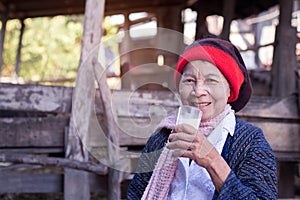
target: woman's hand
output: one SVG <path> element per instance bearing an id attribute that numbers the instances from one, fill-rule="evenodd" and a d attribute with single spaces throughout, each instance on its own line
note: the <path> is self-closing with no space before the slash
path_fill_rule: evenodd
<path id="1" fill-rule="evenodd" d="M 182 125 L 177 125 L 169 137 L 169 143 L 167 143 L 167 148 L 173 151 L 173 156 L 178 157 L 184 157 L 189 158 L 195 161 L 199 165 L 207 169 L 217 190 L 220 191 L 223 185 L 231 170 L 227 163 L 210 142 L 206 138 L 202 133 L 191 126 L 186 124 L 180 124 Z"/>
<path id="2" fill-rule="evenodd" d="M 214 147 L 206 138 L 202 133 L 191 126 L 187 124 L 180 124 L 175 127 L 172 134 L 170 134 L 169 138 L 169 142 L 166 147 L 173 151 L 173 156 L 176 157 L 184 157 L 189 158 L 193 160 L 199 165 L 207 168 L 211 160 L 212 159 L 208 156 L 211 151 L 217 151 Z"/>

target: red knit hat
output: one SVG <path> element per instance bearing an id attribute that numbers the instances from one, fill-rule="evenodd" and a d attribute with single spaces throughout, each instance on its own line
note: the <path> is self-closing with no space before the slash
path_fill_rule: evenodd
<path id="1" fill-rule="evenodd" d="M 205 60 L 210 62 L 217 66 L 229 83 L 230 83 L 231 87 L 230 95 L 228 99 L 228 102 L 236 112 L 243 108 L 246 105 L 250 98 L 252 93 L 252 88 L 251 83 L 248 72 L 246 68 L 242 58 L 237 48 L 231 43 L 227 41 L 215 38 L 207 38 L 203 39 L 197 40 L 190 45 L 180 57 L 177 64 L 175 74 L 174 72 L 175 85 L 178 91 L 180 78 L 184 68 L 188 62 L 195 60 Z"/>

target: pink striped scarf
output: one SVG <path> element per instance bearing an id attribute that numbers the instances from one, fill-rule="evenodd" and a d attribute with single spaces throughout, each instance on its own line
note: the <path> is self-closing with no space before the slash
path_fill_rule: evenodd
<path id="1" fill-rule="evenodd" d="M 170 185 L 173 179 L 177 166 L 177 158 L 175 158 L 170 154 L 172 154 L 171 150 L 170 150 L 165 147 L 164 148 L 156 164 L 155 168 L 147 186 L 142 196 L 142 200 L 166 200 L 168 195 Z M 224 111 L 215 117 L 208 121 L 202 122 L 200 123 L 199 130 L 207 137 L 217 125 L 221 122 L 224 117 L 232 111 L 230 105 L 226 105 Z M 160 129 L 164 127 L 170 129 L 174 129 L 176 122 L 176 115 L 171 115 L 163 120 L 156 129 Z"/>

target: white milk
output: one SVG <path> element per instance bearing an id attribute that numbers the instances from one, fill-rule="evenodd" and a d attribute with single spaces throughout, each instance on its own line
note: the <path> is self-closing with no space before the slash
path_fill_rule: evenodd
<path id="1" fill-rule="evenodd" d="M 198 128 L 200 124 L 200 119 L 198 118 L 182 118 L 184 119 L 179 119 L 177 124 L 188 124 L 192 126 L 196 129 L 198 129 Z"/>

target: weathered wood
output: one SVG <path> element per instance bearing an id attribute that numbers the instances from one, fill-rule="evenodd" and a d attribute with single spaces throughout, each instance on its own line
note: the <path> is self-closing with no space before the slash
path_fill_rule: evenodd
<path id="1" fill-rule="evenodd" d="M 279 198 L 286 199 L 293 199 L 295 194 L 295 189 L 294 185 L 295 173 L 297 169 L 297 163 L 293 162 L 280 162 L 278 166 L 279 175 L 278 176 L 279 182 L 278 189 L 279 194 Z"/>
<path id="2" fill-rule="evenodd" d="M 106 119 L 106 125 L 107 129 L 104 130 L 106 134 L 106 138 L 101 138 L 107 142 L 108 154 L 108 164 L 109 168 L 108 175 L 108 199 L 113 200 L 117 199 L 121 199 L 121 183 L 123 174 L 123 170 L 117 168 L 117 162 L 120 158 L 119 151 L 119 132 L 118 127 L 115 121 L 116 115 L 114 108 L 113 110 L 112 102 L 111 91 L 108 86 L 106 78 L 106 66 L 101 66 L 101 60 L 99 64 L 97 57 L 94 57 L 91 64 L 92 64 L 96 75 L 96 79 L 98 83 L 101 96 L 101 102 L 103 106 L 105 121 Z M 96 18 L 102 22 L 104 11 L 104 0 L 103 0 L 103 4 L 98 5 L 95 9 L 95 6 L 90 6 L 86 12 L 92 13 L 90 21 L 91 20 Z M 101 27 L 94 26 L 94 31 L 101 29 Z M 94 1 L 95 5 L 97 1 Z M 98 50 L 97 53 L 98 56 Z M 99 122 L 96 123 L 99 124 Z"/>
<path id="3" fill-rule="evenodd" d="M 21 58 L 21 53 L 22 43 L 23 37 L 25 26 L 24 19 L 20 19 L 21 26 L 20 31 L 19 40 L 18 45 L 16 58 L 15 71 L 15 76 L 18 77 L 19 75 L 20 66 Z"/>
<path id="4" fill-rule="evenodd" d="M 8 18 L 7 14 L 9 13 L 4 13 L 4 16 L 1 17 L 1 21 L 2 27 L 1 25 L 0 40 L 0 76 L 1 74 L 3 62 L 3 57 L 4 43 L 5 39 L 6 27 Z"/>
<path id="5" fill-rule="evenodd" d="M 61 116 L 63 117 L 30 117 L 26 118 L 22 117 L 10 118 L 0 118 L 0 138 L 1 136 L 0 144 L 0 148 L 9 147 L 9 148 L 18 147 L 53 147 L 64 147 L 64 127 L 68 126 L 69 118 Z"/>
<path id="6" fill-rule="evenodd" d="M 90 136 L 98 130 L 94 128 L 97 123 L 97 116 L 94 112 L 95 98 L 94 100 L 95 89 L 94 85 L 95 81 L 94 74 L 94 60 L 98 61 L 98 51 L 102 35 L 102 21 L 104 14 L 105 0 L 97 1 L 99 0 L 87 0 L 85 6 L 84 32 L 83 33 L 82 47 L 79 65 L 78 75 L 76 81 L 76 87 L 74 91 L 72 109 L 72 113 L 70 121 L 70 128 L 68 134 L 68 138 L 66 154 L 66 158 L 82 161 L 88 161 L 88 152 L 89 145 L 88 140 Z M 88 174 L 83 172 L 71 170 L 65 170 L 65 177 L 64 181 L 65 191 L 64 196 L 66 200 L 73 200 L 90 199 L 90 190 L 88 182 Z M 77 189 L 81 187 L 81 191 Z M 83 94 L 89 94 L 86 96 Z"/>
<path id="7" fill-rule="evenodd" d="M 0 193 L 51 193 L 64 192 L 62 184 L 63 180 L 63 175 L 61 174 L 43 173 L 45 174 L 39 173 L 31 173 L 3 172 L 3 170 L 0 174 Z M 101 176 L 91 173 L 88 174 L 89 180 L 89 185 L 91 189 L 91 192 L 95 192 L 104 196 L 107 195 L 107 176 Z"/>
<path id="8" fill-rule="evenodd" d="M 255 96 L 251 98 L 249 102 L 242 110 L 237 113 L 238 116 L 243 117 L 248 117 L 263 118 L 268 119 L 266 118 L 272 119 L 299 120 L 300 118 L 299 113 L 298 115 L 297 97 L 294 93 L 294 95 L 290 95 L 285 97 L 286 98 L 271 97 Z"/>
<path id="9" fill-rule="evenodd" d="M 117 117 L 116 121 L 119 127 L 120 141 L 120 145 L 144 145 L 148 137 L 152 132 L 159 121 L 165 116 L 174 113 L 179 105 L 179 99 L 174 93 L 167 91 L 157 91 L 153 92 L 145 91 L 113 91 L 112 96 L 112 109 L 116 110 Z M 299 119 L 297 107 L 297 95 L 291 95 L 282 99 L 275 97 L 252 97 L 247 105 L 244 109 L 237 113 L 238 116 L 249 121 L 260 121 L 260 125 L 264 129 L 266 135 L 279 134 L 274 132 L 270 127 L 275 126 L 277 127 L 276 131 L 285 129 L 290 130 L 280 134 L 288 137 L 296 139 L 297 131 L 297 127 L 299 123 Z M 66 118 L 51 118 L 4 118 L 0 119 L 0 133 L 3 139 L 0 143 L 8 145 L 15 142 L 11 139 L 18 136 L 9 137 L 8 134 L 19 135 L 23 137 L 28 137 L 42 133 L 39 137 L 51 137 L 51 141 L 61 145 L 58 141 L 62 140 Z M 21 89 L 27 90 L 19 102 L 20 105 L 25 105 L 28 98 L 32 94 L 31 89 L 34 91 L 37 86 L 6 85 L 6 88 L 0 87 L 0 100 L 9 101 L 13 106 L 17 96 L 12 91 L 9 96 L 6 96 L 7 92 L 3 92 L 11 89 L 17 93 Z M 71 95 L 69 88 L 67 88 L 68 93 L 58 92 L 66 90 L 65 88 L 55 87 L 39 86 L 41 90 L 46 90 L 51 89 L 52 93 L 57 94 L 57 99 L 69 99 L 69 101 L 59 101 L 66 107 L 71 107 L 71 98 L 62 94 L 67 94 Z M 280 140 L 270 139 L 270 143 L 279 150 L 284 150 L 285 146 L 289 151 L 294 145 L 280 142 Z M 103 117 L 103 108 L 101 103 L 96 104 L 95 112 L 98 113 L 99 121 L 105 121 Z M 28 113 L 32 110 L 40 112 L 44 109 L 40 107 L 27 106 Z M 95 92 L 95 101 L 101 102 L 99 92 Z M 2 109 L 16 109 L 11 106 L 3 107 L 1 102 Z M 28 135 L 20 134 L 29 129 L 31 133 Z M 43 140 L 41 144 L 45 143 L 50 145 L 49 140 Z M 48 94 L 44 94 L 39 98 L 45 99 Z M 27 139 L 29 145 L 35 142 Z M 292 141 L 281 138 L 285 141 Z M 9 97 L 14 97 L 11 101 Z M 294 136 L 288 135 L 286 134 L 293 134 Z"/>
<path id="10" fill-rule="evenodd" d="M 265 136 L 274 151 L 283 152 L 299 152 L 300 154 L 300 143 L 297 141 L 300 141 L 300 128 L 299 123 L 294 123 L 275 121 L 270 121 L 266 120 L 266 121 L 259 119 L 261 120 L 253 121 L 249 120 L 249 122 L 260 128 L 264 131 Z"/>
<path id="11" fill-rule="evenodd" d="M 107 173 L 107 167 L 101 164 L 96 164 L 88 162 L 82 162 L 63 158 L 49 157 L 35 155 L 17 154 L 5 153 L 1 153 L 0 156 L 0 162 L 24 163 L 31 164 L 54 167 L 69 168 L 79 170 L 83 170 L 91 172 L 102 175 Z"/>
<path id="12" fill-rule="evenodd" d="M 231 23 L 234 17 L 235 13 L 236 4 L 236 0 L 224 0 L 223 2 L 223 6 L 222 11 L 224 19 L 222 32 L 221 34 L 221 38 L 226 39 L 224 40 L 229 40 L 230 33 L 230 29 Z"/>
<path id="13" fill-rule="evenodd" d="M 299 65 L 296 71 L 297 77 L 297 84 L 298 92 L 300 89 L 300 67 Z M 298 109 L 298 113 L 300 113 L 300 93 L 299 91 L 298 93 L 298 106 L 299 104 Z"/>
<path id="14" fill-rule="evenodd" d="M 284 97 L 296 92 L 296 78 L 295 71 L 297 66 L 296 59 L 296 54 L 295 52 L 297 40 L 297 35 L 296 28 L 291 26 L 292 15 L 293 9 L 294 0 L 279 0 L 280 13 L 279 18 L 280 23 L 278 25 L 275 36 L 275 44 L 273 60 L 272 69 L 272 96 Z"/>
<path id="15" fill-rule="evenodd" d="M 44 174 L 22 173 L 0 173 L 0 193 L 46 193 L 63 192 L 62 182 L 64 177 L 60 174 Z"/>
<path id="16" fill-rule="evenodd" d="M 46 146 L 44 147 L 26 147 L 22 148 L 18 147 L 8 148 L 0 148 L 0 153 L 18 153 L 35 154 L 51 154 L 51 153 L 55 154 L 64 153 L 64 147 L 50 147 Z"/>
<path id="17" fill-rule="evenodd" d="M 0 113 L 1 115 L 1 110 L 5 110 L 23 112 L 39 112 L 70 113 L 71 110 L 72 88 L 64 87 L 45 86 L 39 85 L 21 85 L 5 84 L 1 83 L 0 86 Z"/>
<path id="18" fill-rule="evenodd" d="M 30 106 L 28 99 L 36 90 L 36 86 L 4 85 L 7 87 L 0 87 L 0 99 L 9 103 L 4 106 L 0 105 L 1 111 L 0 115 L 5 117 L 0 118 L 0 136 L 1 134 L 0 147 L 2 153 L 17 152 L 40 153 L 63 152 L 62 148 L 64 140 L 64 130 L 68 124 L 69 114 L 70 110 L 62 109 L 52 109 L 52 112 L 45 111 L 44 106 Z M 161 119 L 167 115 L 176 113 L 178 107 L 180 103 L 177 95 L 169 91 L 112 91 L 111 100 L 111 109 L 116 111 L 116 115 L 115 122 L 117 123 L 120 146 L 143 146 Z M 278 161 L 299 161 L 300 157 L 300 151 L 299 138 L 300 127 L 296 95 L 290 95 L 285 98 L 269 97 L 252 97 L 246 107 L 236 114 L 241 118 L 261 128 L 274 151 Z M 87 193 L 94 191 L 95 185 L 90 184 L 91 174 L 87 172 L 82 172 L 68 168 L 65 174 L 65 180 L 74 182 L 74 184 L 65 183 L 65 191 L 68 190 L 66 198 L 73 199 L 75 194 L 80 198 L 84 198 L 84 193 L 78 193 L 77 188 L 79 187 Z M 99 126 L 105 131 L 107 126 L 104 116 L 102 101 L 99 90 L 95 90 L 91 96 L 82 96 L 82 102 L 89 97 L 92 101 L 93 109 L 93 117 L 87 130 L 89 132 L 98 130 Z M 70 107 L 72 103 L 70 97 L 64 96 L 64 94 L 68 94 L 72 97 L 72 88 L 57 87 L 39 86 L 39 90 L 51 90 L 51 93 L 56 94 L 56 99 L 52 98 L 49 102 L 55 101 L 58 107 Z M 89 152 L 93 155 L 100 154 L 100 158 L 107 157 L 109 150 L 107 147 L 107 140 L 103 141 L 99 141 L 96 137 L 90 137 L 88 141 L 90 146 Z M 139 155 L 125 150 L 120 156 L 128 161 L 118 165 L 117 169 L 125 169 L 131 172 L 136 166 L 136 161 Z M 124 178 L 126 174 L 118 173 L 112 170 L 109 173 L 110 184 L 115 183 L 120 183 Z M 87 153 L 87 149 L 83 149 L 81 138 L 74 131 L 76 139 L 68 140 L 68 142 L 80 142 L 72 144 L 80 151 Z M 103 188 L 107 188 L 108 176 L 104 175 L 99 181 L 97 186 L 106 194 Z M 13 114 L 19 113 L 16 108 L 21 108 L 21 105 L 26 105 L 21 118 L 9 114 L 12 109 Z M 17 94 L 23 87 L 26 92 L 19 99 Z M 48 94 L 44 92 L 38 97 L 41 99 L 46 99 Z M 43 113 L 44 117 L 40 117 L 32 115 L 34 113 Z M 6 96 L 9 87 L 11 89 L 10 96 Z M 69 93 L 64 93 L 59 91 L 69 91 Z M 57 99 L 65 99 L 65 101 L 58 101 Z M 74 185 L 80 180 L 80 185 Z M 4 184 L 0 179 L 0 186 Z M 82 187 L 81 184 L 87 184 L 87 186 Z M 58 184 L 50 181 L 49 184 Z M 17 177 L 17 175 L 12 175 L 12 178 Z M 126 169 L 130 163 L 130 169 Z M 36 183 L 39 184 L 38 177 Z M 113 188 L 119 187 L 117 184 Z M 59 105 L 61 102 L 64 106 Z M 34 179 L 29 183 L 33 183 Z M 118 194 L 120 190 L 116 190 Z M 123 168 L 119 167 L 121 164 Z"/>
<path id="19" fill-rule="evenodd" d="M 73 89 L 66 87 L 53 87 L 38 85 L 22 85 L 0 84 L 0 111 L 10 111 L 27 112 L 31 113 L 35 112 L 66 113 L 66 114 L 71 112 L 72 96 Z M 120 91 L 116 90 L 112 92 L 112 109 L 116 110 L 118 117 L 148 117 L 152 113 L 156 115 L 164 115 L 159 112 L 168 113 L 173 111 L 171 110 L 180 105 L 179 104 L 180 100 L 175 94 L 169 91 Z M 297 112 L 297 95 L 291 95 L 284 98 L 256 96 L 253 96 L 250 101 L 244 109 L 237 113 L 240 116 L 248 116 L 268 118 L 274 118 L 295 119 L 299 118 Z M 95 109 L 96 113 L 103 114 L 103 109 L 102 104 L 97 103 Z M 100 91 L 94 92 L 95 102 L 101 102 Z"/>

